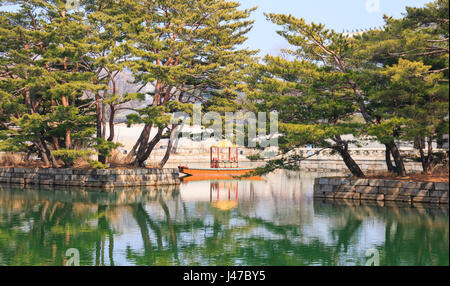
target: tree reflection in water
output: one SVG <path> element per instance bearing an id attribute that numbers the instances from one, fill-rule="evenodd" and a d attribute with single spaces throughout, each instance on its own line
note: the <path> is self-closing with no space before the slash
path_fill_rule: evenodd
<path id="1" fill-rule="evenodd" d="M 412 208 L 408 206 L 350 205 L 311 200 L 294 190 L 281 191 L 275 187 L 264 182 L 240 181 L 231 183 L 212 181 L 179 189 L 175 187 L 139 189 L 113 192 L 90 192 L 83 190 L 52 190 L 20 189 L 0 185 L 0 265 L 65 265 L 65 251 L 69 248 L 78 248 L 82 265 L 318 265 L 364 265 L 366 250 L 372 248 L 380 250 L 381 265 L 448 265 L 449 241 L 448 208 Z M 237 204 L 217 204 L 217 195 L 227 200 L 235 200 Z M 224 195 L 211 192 L 222 192 L 220 185 L 226 188 Z M 188 199 L 196 193 L 200 196 Z"/>

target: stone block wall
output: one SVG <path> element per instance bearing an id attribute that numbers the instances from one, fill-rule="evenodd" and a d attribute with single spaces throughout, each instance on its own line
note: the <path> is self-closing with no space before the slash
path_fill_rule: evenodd
<path id="1" fill-rule="evenodd" d="M 30 185 L 53 185 L 68 186 L 93 187 L 109 189 L 117 187 L 144 186 L 169 185 L 175 185 L 180 184 L 179 173 L 178 169 L 111 169 L 105 170 L 83 169 L 67 169 L 45 168 L 0 168 L 0 183 Z"/>
<path id="2" fill-rule="evenodd" d="M 317 159 L 309 159 L 300 162 L 300 169 L 302 170 L 315 172 L 330 171 L 339 171 L 345 173 L 350 173 L 344 162 L 340 159 L 323 159 L 325 160 Z M 387 171 L 386 163 L 384 159 L 375 159 L 371 160 L 359 159 L 355 159 L 361 169 L 365 172 L 370 171 Z M 418 162 L 406 162 L 405 167 L 408 172 L 418 172 L 422 171 L 422 165 Z"/>
<path id="3" fill-rule="evenodd" d="M 301 157 L 307 157 L 311 155 L 316 154 L 310 158 L 300 162 L 300 166 L 301 170 L 310 171 L 341 171 L 349 174 L 349 172 L 342 159 L 337 153 L 329 149 L 324 149 L 326 150 L 311 148 L 312 149 L 304 148 L 298 148 L 292 153 Z M 363 171 L 386 171 L 387 169 L 385 158 L 385 149 L 383 145 L 383 148 L 370 148 L 366 147 L 350 148 L 349 153 Z M 415 172 L 422 171 L 421 163 L 405 160 L 405 167 L 408 172 Z M 420 156 L 417 150 L 412 148 L 401 148 L 400 152 L 402 156 L 414 156 L 416 157 Z M 436 149 L 437 152 L 446 152 L 442 149 Z"/>
<path id="4" fill-rule="evenodd" d="M 415 182 L 400 180 L 370 179 L 359 179 L 337 178 L 327 177 L 329 178 L 316 178 L 314 185 L 314 198 L 362 200 L 391 201 L 414 203 L 423 203 L 448 204 L 449 183 Z"/>

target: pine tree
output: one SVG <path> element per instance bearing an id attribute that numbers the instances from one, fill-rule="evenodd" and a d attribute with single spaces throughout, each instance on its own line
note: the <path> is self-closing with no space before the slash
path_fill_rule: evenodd
<path id="1" fill-rule="evenodd" d="M 360 114 L 364 122 L 373 123 L 372 115 L 366 106 L 367 95 L 363 93 L 356 81 L 355 75 L 362 64 L 354 59 L 353 54 L 359 45 L 356 40 L 326 28 L 321 24 L 313 23 L 309 24 L 303 19 L 298 19 L 292 16 L 276 14 L 266 14 L 267 19 L 284 28 L 277 32 L 286 39 L 294 49 L 283 51 L 294 60 L 285 60 L 278 58 L 266 58 L 266 62 L 270 71 L 272 78 L 267 84 L 273 88 L 275 93 L 279 93 L 283 96 L 288 95 L 285 100 L 293 101 L 292 107 L 281 106 L 280 114 L 286 108 L 290 109 L 291 117 L 283 121 L 291 125 L 290 132 L 295 132 L 291 137 L 310 137 L 308 138 L 298 138 L 298 144 L 312 143 L 322 146 L 332 148 L 340 154 L 350 171 L 356 176 L 363 177 L 363 172 L 351 157 L 348 148 L 349 143 L 342 139 L 343 131 L 356 135 L 360 134 L 361 126 L 358 122 L 356 114 Z M 307 130 L 316 134 L 305 135 L 300 133 Z M 293 125 L 299 125 L 296 133 Z M 276 65 L 274 70 L 271 66 L 274 61 Z M 398 155 L 398 161 L 402 162 Z M 332 140 L 332 144 L 327 140 Z M 307 125 L 309 129 L 305 129 Z"/>
<path id="2" fill-rule="evenodd" d="M 111 0 L 105 1 L 91 0 L 87 0 L 79 4 L 86 10 L 86 20 L 90 27 L 89 40 L 90 48 L 89 55 L 83 63 L 90 71 L 95 73 L 94 84 L 99 85 L 99 89 L 94 93 L 89 95 L 95 100 L 96 113 L 96 142 L 95 149 L 105 149 L 100 146 L 111 145 L 115 135 L 115 120 L 116 114 L 122 110 L 127 109 L 124 104 L 136 99 L 143 99 L 142 95 L 137 92 L 126 90 L 126 85 L 121 80 L 121 76 L 127 72 L 127 64 L 131 52 L 129 46 L 133 44 L 129 35 L 133 33 L 139 23 L 137 15 L 138 11 L 138 1 L 117 1 Z M 100 162 L 105 163 L 106 161 L 105 153 L 99 151 L 98 158 Z M 109 135 L 106 139 L 106 129 L 109 128 Z"/>
<path id="3" fill-rule="evenodd" d="M 429 172 L 433 162 L 433 141 L 448 132 L 448 89 L 449 63 L 448 0 L 439 0 L 428 4 L 423 8 L 413 8 L 407 7 L 407 13 L 402 19 L 395 19 L 386 16 L 386 27 L 382 30 L 369 32 L 358 38 L 361 48 L 358 55 L 361 59 L 365 59 L 370 69 L 359 81 L 363 87 L 364 91 L 368 94 L 369 107 L 374 113 L 379 126 L 371 126 L 368 131 L 384 141 L 401 140 L 413 141 L 419 152 L 424 172 Z M 427 141 L 427 155 L 423 152 Z"/>
<path id="4" fill-rule="evenodd" d="M 248 106 L 256 111 L 262 111 L 269 112 L 274 110 L 278 111 L 281 131 L 284 135 L 280 140 L 280 147 L 285 155 L 283 160 L 276 160 L 271 163 L 268 170 L 279 167 L 293 169 L 303 158 L 295 153 L 296 148 L 308 145 L 312 145 L 324 149 L 329 148 L 340 155 L 351 173 L 359 178 L 365 175 L 351 156 L 348 149 L 349 141 L 342 138 L 343 135 L 352 134 L 357 138 L 364 125 L 355 121 L 354 115 L 358 108 L 353 102 L 348 100 L 350 92 L 341 89 L 341 73 L 332 71 L 327 67 L 305 60 L 290 60 L 279 57 L 266 56 L 263 64 L 259 65 L 252 76 L 248 78 L 248 88 L 247 93 L 249 101 Z"/>
<path id="5" fill-rule="evenodd" d="M 147 108 L 139 109 L 138 114 L 130 116 L 130 123 L 144 123 L 145 127 L 129 156 L 133 159 L 134 165 L 142 166 L 162 137 L 166 128 L 170 127 L 172 139 L 177 125 L 169 125 L 169 118 L 168 113 L 177 110 L 182 105 L 206 100 L 214 94 L 231 95 L 236 95 L 236 85 L 240 83 L 240 72 L 251 61 L 251 57 L 255 52 L 237 48 L 246 40 L 245 34 L 250 30 L 252 22 L 248 18 L 253 9 L 239 10 L 240 3 L 220 0 L 174 0 L 168 1 L 158 0 L 156 1 L 142 1 L 138 9 L 141 13 L 140 17 L 141 25 L 136 26 L 137 31 L 134 35 L 135 46 L 133 46 L 132 53 L 135 60 L 129 65 L 136 77 L 136 81 L 144 86 L 151 85 L 154 91 L 150 94 L 151 98 Z M 170 139 L 166 154 L 160 164 L 161 168 L 165 164 L 171 151 L 172 141 Z M 154 137 L 150 138 L 151 127 L 155 127 L 159 130 Z M 178 104 L 168 104 L 173 102 Z"/>
<path id="6" fill-rule="evenodd" d="M 5 139 L 2 143 L 3 149 L 37 149 L 45 165 L 57 165 L 51 150 L 71 149 L 85 142 L 93 132 L 92 119 L 88 113 L 88 101 L 84 96 L 85 92 L 97 88 L 91 84 L 93 75 L 82 66 L 82 58 L 87 52 L 88 46 L 86 40 L 89 29 L 82 19 L 82 13 L 67 13 L 64 1 L 10 1 L 19 6 L 19 10 L 12 12 L 0 12 L 0 52 L 2 56 L 0 60 L 0 93 L 0 107 L 2 119 L 2 135 Z"/>
<path id="7" fill-rule="evenodd" d="M 322 86 L 316 82 L 310 86 L 319 86 L 327 91 L 334 91 L 334 86 L 341 92 L 348 95 L 344 99 L 354 104 L 364 120 L 366 125 L 362 132 L 374 137 L 386 146 L 386 159 L 388 166 L 392 166 L 390 155 L 394 157 L 397 173 L 402 176 L 406 174 L 403 160 L 395 140 L 406 140 L 416 136 L 416 142 L 428 137 L 429 147 L 428 157 L 424 156 L 423 149 L 419 148 L 424 169 L 428 169 L 431 161 L 433 139 L 441 135 L 448 123 L 448 109 L 444 108 L 448 100 L 448 54 L 448 0 L 438 0 L 422 8 L 407 8 L 407 14 L 401 19 L 386 18 L 386 28 L 380 31 L 372 31 L 356 37 L 348 37 L 327 29 L 322 24 L 308 23 L 303 19 L 297 19 L 291 16 L 272 14 L 266 15 L 268 19 L 284 28 L 280 33 L 296 50 L 288 51 L 288 55 L 300 60 L 318 65 L 322 68 L 327 68 L 329 75 L 335 74 L 335 81 L 331 83 L 320 79 L 327 86 Z M 300 77 L 284 80 L 297 82 L 299 86 L 305 86 L 305 74 Z M 401 108 L 397 108 L 401 99 L 396 96 L 399 92 L 408 95 L 410 99 L 401 101 Z M 417 74 L 417 70 L 422 70 L 424 74 L 420 74 L 415 78 L 410 77 Z M 283 66 L 274 75 L 286 72 Z M 308 97 L 306 90 L 300 95 Z M 400 57 L 409 61 L 399 61 Z M 431 107 L 435 112 L 427 112 Z M 298 111 L 303 115 L 303 109 Z"/>

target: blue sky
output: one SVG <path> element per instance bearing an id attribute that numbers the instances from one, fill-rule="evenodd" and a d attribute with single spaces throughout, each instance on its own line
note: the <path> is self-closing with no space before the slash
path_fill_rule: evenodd
<path id="1" fill-rule="evenodd" d="M 265 19 L 263 13 L 276 13 L 291 14 L 296 17 L 303 18 L 308 22 L 324 23 L 327 28 L 331 28 L 339 32 L 346 30 L 362 29 L 381 26 L 384 24 L 383 17 L 384 14 L 398 18 L 404 13 L 406 6 L 421 7 L 433 0 L 236 0 L 242 3 L 242 7 L 246 8 L 258 6 L 258 10 L 253 13 L 252 17 L 255 22 L 254 27 L 248 35 L 248 40 L 244 46 L 253 49 L 257 49 L 261 50 L 260 55 L 263 56 L 269 53 L 273 55 L 278 55 L 280 49 L 288 46 L 285 40 L 276 33 L 278 27 Z"/>

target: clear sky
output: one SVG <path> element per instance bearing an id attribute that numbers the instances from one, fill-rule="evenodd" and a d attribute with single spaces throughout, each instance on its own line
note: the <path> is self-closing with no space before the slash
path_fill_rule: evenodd
<path id="1" fill-rule="evenodd" d="M 244 46 L 253 49 L 257 49 L 261 50 L 260 55 L 263 56 L 268 53 L 274 55 L 278 55 L 280 49 L 288 46 L 285 40 L 275 32 L 280 28 L 275 25 L 267 21 L 262 13 L 276 13 L 291 14 L 296 17 L 303 18 L 308 22 L 324 23 L 327 28 L 331 28 L 339 32 L 346 30 L 365 29 L 379 27 L 384 24 L 383 17 L 384 14 L 398 18 L 404 13 L 406 6 L 418 7 L 422 7 L 427 3 L 432 2 L 432 0 L 236 0 L 242 3 L 242 7 L 246 8 L 258 6 L 258 10 L 253 13 L 252 17 L 255 22 L 254 27 L 248 35 L 248 40 Z"/>

